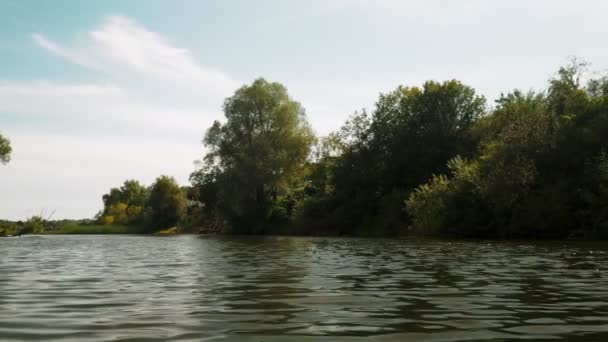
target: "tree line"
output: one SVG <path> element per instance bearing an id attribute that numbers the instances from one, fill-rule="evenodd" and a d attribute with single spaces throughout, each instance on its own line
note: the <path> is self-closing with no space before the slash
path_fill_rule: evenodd
<path id="1" fill-rule="evenodd" d="M 159 230 L 177 226 L 180 221 L 185 222 L 186 216 L 186 200 L 185 191 L 172 176 L 159 176 L 152 185 L 148 187 L 135 180 L 126 180 L 121 187 L 113 188 L 102 197 L 104 208 L 96 216 L 97 223 L 105 225 L 123 225 L 139 227 L 140 229 L 133 231 L 144 233 L 151 233 Z"/>
<path id="2" fill-rule="evenodd" d="M 388 236 L 414 234 L 493 238 L 527 238 L 608 237 L 608 77 L 585 77 L 586 64 L 575 61 L 552 76 L 545 91 L 515 91 L 503 94 L 491 105 L 471 87 L 456 80 L 441 82 L 429 81 L 420 86 L 400 86 L 390 92 L 380 95 L 373 109 L 354 113 L 340 129 L 324 137 L 317 137 L 308 123 L 304 107 L 290 96 L 283 85 L 260 79 L 242 87 L 223 102 L 224 120 L 215 122 L 206 132 L 203 143 L 207 151 L 190 177 L 191 185 L 182 188 L 171 178 L 161 177 L 149 188 L 131 180 L 103 195 L 104 208 L 98 217 L 99 222 L 139 224 L 154 230 L 178 225 L 192 229 L 202 228 L 238 234 L 292 234 Z"/>

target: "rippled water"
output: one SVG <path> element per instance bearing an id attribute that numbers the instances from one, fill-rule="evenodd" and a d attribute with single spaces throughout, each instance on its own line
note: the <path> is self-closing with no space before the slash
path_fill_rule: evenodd
<path id="1" fill-rule="evenodd" d="M 457 242 L 436 241 L 274 237 L 258 238 L 178 236 L 174 237 L 132 236 L 28 236 L 14 239 L 0 239 L 0 340 L 71 340 L 76 341 L 129 340 L 158 341 L 162 340 L 305 341 L 505 341 L 527 339 L 566 339 L 570 341 L 608 341 L 608 245 Z"/>

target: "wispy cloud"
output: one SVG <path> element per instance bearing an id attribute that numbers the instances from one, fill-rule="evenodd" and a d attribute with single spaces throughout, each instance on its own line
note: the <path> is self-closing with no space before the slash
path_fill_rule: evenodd
<path id="1" fill-rule="evenodd" d="M 98 81 L 72 82 L 49 80 L 14 81 L 0 80 L 0 121 L 3 125 L 3 133 L 11 138 L 14 149 L 13 161 L 1 171 L 0 188 L 16 194 L 10 203 L 0 203 L 0 217 L 22 218 L 42 208 L 57 209 L 56 217 L 92 216 L 99 209 L 99 198 L 110 186 L 118 184 L 128 177 L 150 182 L 156 175 L 169 174 L 186 183 L 193 166 L 193 161 L 200 158 L 201 148 L 200 141 L 205 130 L 213 120 L 221 117 L 221 104 L 241 83 L 223 72 L 198 62 L 188 49 L 176 47 L 165 37 L 124 16 L 109 16 L 99 26 L 83 33 L 75 33 L 78 38 L 66 43 L 53 40 L 43 33 L 32 33 L 30 37 L 36 45 L 69 63 L 89 69 L 98 75 Z M 40 170 L 44 170 L 44 177 L 40 176 Z"/>
<path id="2" fill-rule="evenodd" d="M 133 127 L 163 127 L 168 135 L 177 136 L 192 135 L 195 130 L 200 138 L 207 124 L 220 116 L 222 100 L 233 92 L 242 83 L 223 72 L 199 63 L 188 49 L 176 47 L 166 37 L 125 16 L 116 15 L 106 17 L 100 26 L 76 35 L 80 38 L 67 43 L 54 41 L 41 33 L 34 33 L 30 36 L 39 47 L 69 62 L 98 72 L 103 83 L 65 84 L 51 81 L 13 82 L 0 82 L 0 111 L 79 120 L 104 120 L 122 128 L 126 125 Z"/>
<path id="3" fill-rule="evenodd" d="M 138 135 L 155 133 L 162 129 L 164 137 L 199 137 L 212 120 L 220 115 L 219 109 L 207 110 L 203 107 L 183 108 L 162 105 L 151 99 L 138 95 L 136 90 L 124 88 L 111 84 L 68 84 L 44 81 L 45 82 L 15 83 L 0 82 L 0 112 L 10 113 L 21 116 L 23 122 L 27 117 L 46 118 L 43 122 L 46 126 L 72 124 L 69 126 L 78 126 L 89 131 L 99 125 L 122 132 L 130 129 Z M 112 131 L 103 131 L 104 134 L 112 134 Z M 86 127 L 93 123 L 97 125 Z"/>
<path id="4" fill-rule="evenodd" d="M 102 71 L 110 75 L 120 75 L 125 72 L 137 73 L 139 77 L 150 78 L 171 83 L 177 85 L 195 87 L 216 93 L 224 94 L 235 89 L 241 83 L 226 74 L 213 68 L 198 63 L 188 49 L 176 47 L 166 38 L 159 33 L 150 30 L 128 17 L 116 15 L 107 17 L 101 26 L 86 33 L 84 41 L 80 41 L 77 45 L 68 46 L 57 43 L 40 33 L 31 34 L 36 44 L 54 54 L 76 64 L 93 69 Z"/>
<path id="5" fill-rule="evenodd" d="M 98 66 L 86 56 L 74 51 L 69 50 L 50 40 L 41 34 L 37 33 L 33 33 L 31 36 L 35 43 L 41 47 L 49 51 L 55 55 L 64 58 L 73 63 L 90 68 L 95 69 L 99 69 L 99 66 Z"/>
<path id="6" fill-rule="evenodd" d="M 122 89 L 116 86 L 112 85 L 84 84 L 71 85 L 69 84 L 61 84 L 44 81 L 39 81 L 35 82 L 21 83 L 8 82 L 0 83 L 0 94 L 3 96 L 19 95 L 36 96 L 86 96 L 109 95 L 118 95 L 123 93 Z"/>

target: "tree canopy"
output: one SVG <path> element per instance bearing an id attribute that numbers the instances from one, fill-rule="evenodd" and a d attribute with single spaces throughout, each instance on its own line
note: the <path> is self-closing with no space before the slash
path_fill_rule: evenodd
<path id="1" fill-rule="evenodd" d="M 102 216 L 107 222 L 143 223 L 152 229 L 168 228 L 178 224 L 244 234 L 386 235 L 419 234 L 493 238 L 564 238 L 578 235 L 608 238 L 608 77 L 590 78 L 585 76 L 586 65 L 575 61 L 557 72 L 549 81 L 546 92 L 526 92 L 515 90 L 500 96 L 491 108 L 473 88 L 455 80 L 426 82 L 420 86 L 400 86 L 390 92 L 380 95 L 372 110 L 355 112 L 340 129 L 324 137 L 315 137 L 301 105 L 292 99 L 283 85 L 260 79 L 240 88 L 224 102 L 225 121 L 215 121 L 207 131 L 203 142 L 207 152 L 191 175 L 191 187 L 183 189 L 170 177 L 159 177 L 151 189 L 131 180 L 105 194 Z"/>
<path id="2" fill-rule="evenodd" d="M 176 226 L 185 213 L 186 205 L 186 194 L 174 178 L 167 176 L 160 176 L 149 188 L 134 180 L 126 180 L 121 187 L 112 188 L 108 194 L 103 195 L 104 209 L 99 213 L 98 221 L 102 224 L 123 224 L 137 226 L 139 231 L 146 232 L 154 232 L 159 230 Z"/>
<path id="3" fill-rule="evenodd" d="M 281 192 L 285 190 L 292 179 L 297 175 L 308 156 L 315 137 L 307 121 L 304 109 L 288 95 L 286 88 L 278 83 L 272 83 L 262 79 L 257 79 L 250 85 L 243 86 L 224 102 L 225 123 L 216 121 L 207 132 L 204 142 L 209 151 L 204 159 L 204 167 L 193 174 L 192 179 L 196 184 L 210 188 L 210 182 L 218 185 L 213 188 L 220 193 L 214 195 L 224 216 L 235 230 L 245 233 L 260 232 L 271 216 L 273 202 Z"/>
<path id="4" fill-rule="evenodd" d="M 148 214 L 146 228 L 151 229 L 164 229 L 173 227 L 177 225 L 186 207 L 186 198 L 183 191 L 173 177 L 165 176 L 159 176 L 152 185 L 150 190 L 149 197 L 147 201 Z"/>
<path id="5" fill-rule="evenodd" d="M 526 93 L 515 91 L 501 97 L 491 115 L 478 121 L 475 129 L 481 140 L 479 151 L 468 160 L 461 159 L 450 161 L 450 173 L 433 178 L 428 184 L 421 185 L 407 200 L 407 209 L 413 220 L 413 227 L 419 231 L 440 233 L 461 236 L 515 238 L 529 237 L 542 238 L 563 238 L 575 234 L 608 238 L 608 228 L 606 155 L 608 126 L 608 78 L 592 79 L 584 85 L 581 80 L 585 64 L 575 63 L 561 69 L 550 82 L 546 93 Z"/>
<path id="6" fill-rule="evenodd" d="M 0 136 L 0 164 L 6 164 L 10 162 L 12 150 L 11 144 L 9 139 L 4 137 L 1 133 Z"/>
<path id="7" fill-rule="evenodd" d="M 149 189 L 135 180 L 127 180 L 120 188 L 112 188 L 108 194 L 103 195 L 104 209 L 101 215 L 101 221 L 107 224 L 111 223 L 122 224 L 131 224 L 143 222 L 144 209 L 149 196 Z"/>
<path id="8" fill-rule="evenodd" d="M 455 80 L 440 83 L 430 81 L 419 87 L 400 87 L 389 93 L 380 95 L 373 112 L 369 116 L 365 111 L 352 116 L 335 136 L 342 148 L 340 156 L 325 160 L 331 162 L 331 190 L 315 200 L 309 200 L 304 206 L 320 205 L 320 208 L 303 208 L 304 211 L 315 212 L 318 218 L 324 211 L 331 219 L 321 219 L 317 225 L 314 217 L 306 217 L 306 225 L 332 230 L 333 234 L 359 234 L 363 232 L 382 235 L 397 233 L 406 224 L 402 208 L 403 197 L 416 186 L 427 181 L 435 173 L 446 171 L 446 161 L 458 155 L 468 155 L 474 152 L 476 141 L 470 131 L 475 121 L 485 113 L 485 100 L 471 88 Z"/>

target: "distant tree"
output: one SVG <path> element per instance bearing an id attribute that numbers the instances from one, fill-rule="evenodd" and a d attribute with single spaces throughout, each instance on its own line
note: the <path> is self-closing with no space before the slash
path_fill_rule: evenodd
<path id="1" fill-rule="evenodd" d="M 103 195 L 103 201 L 106 206 L 120 202 L 131 205 L 143 206 L 145 203 L 149 194 L 149 189 L 136 180 L 126 180 L 121 187 L 117 188 L 112 188 L 108 194 Z"/>
<path id="2" fill-rule="evenodd" d="M 149 189 L 135 180 L 126 180 L 120 188 L 112 188 L 108 194 L 103 195 L 104 209 L 100 218 L 101 222 L 105 224 L 112 223 L 129 224 L 142 222 L 144 210 L 150 191 Z"/>
<path id="3" fill-rule="evenodd" d="M 127 214 L 127 204 L 120 202 L 112 204 L 107 208 L 107 212 L 102 218 L 102 222 L 105 224 L 125 224 L 129 223 L 129 218 Z"/>
<path id="4" fill-rule="evenodd" d="M 315 137 L 306 118 L 304 109 L 288 95 L 286 88 L 278 83 L 270 83 L 263 79 L 257 79 L 250 85 L 243 86 L 224 102 L 225 123 L 215 122 L 207 132 L 204 142 L 209 151 L 204 160 L 204 167 L 193 179 L 199 179 L 206 189 L 215 191 L 223 214 L 235 230 L 244 233 L 253 233 L 262 231 L 270 218 L 274 201 L 280 192 L 286 188 L 292 178 L 300 172 L 308 156 Z M 210 180 L 218 183 L 217 187 L 208 185 Z"/>
<path id="5" fill-rule="evenodd" d="M 186 195 L 173 177 L 165 176 L 159 176 L 151 187 L 146 209 L 148 213 L 147 222 L 148 229 L 163 229 L 173 227 L 177 225 L 186 207 Z"/>
<path id="6" fill-rule="evenodd" d="M 6 164 L 10 161 L 11 157 L 12 148 L 9 140 L 0 134 L 0 164 Z"/>

